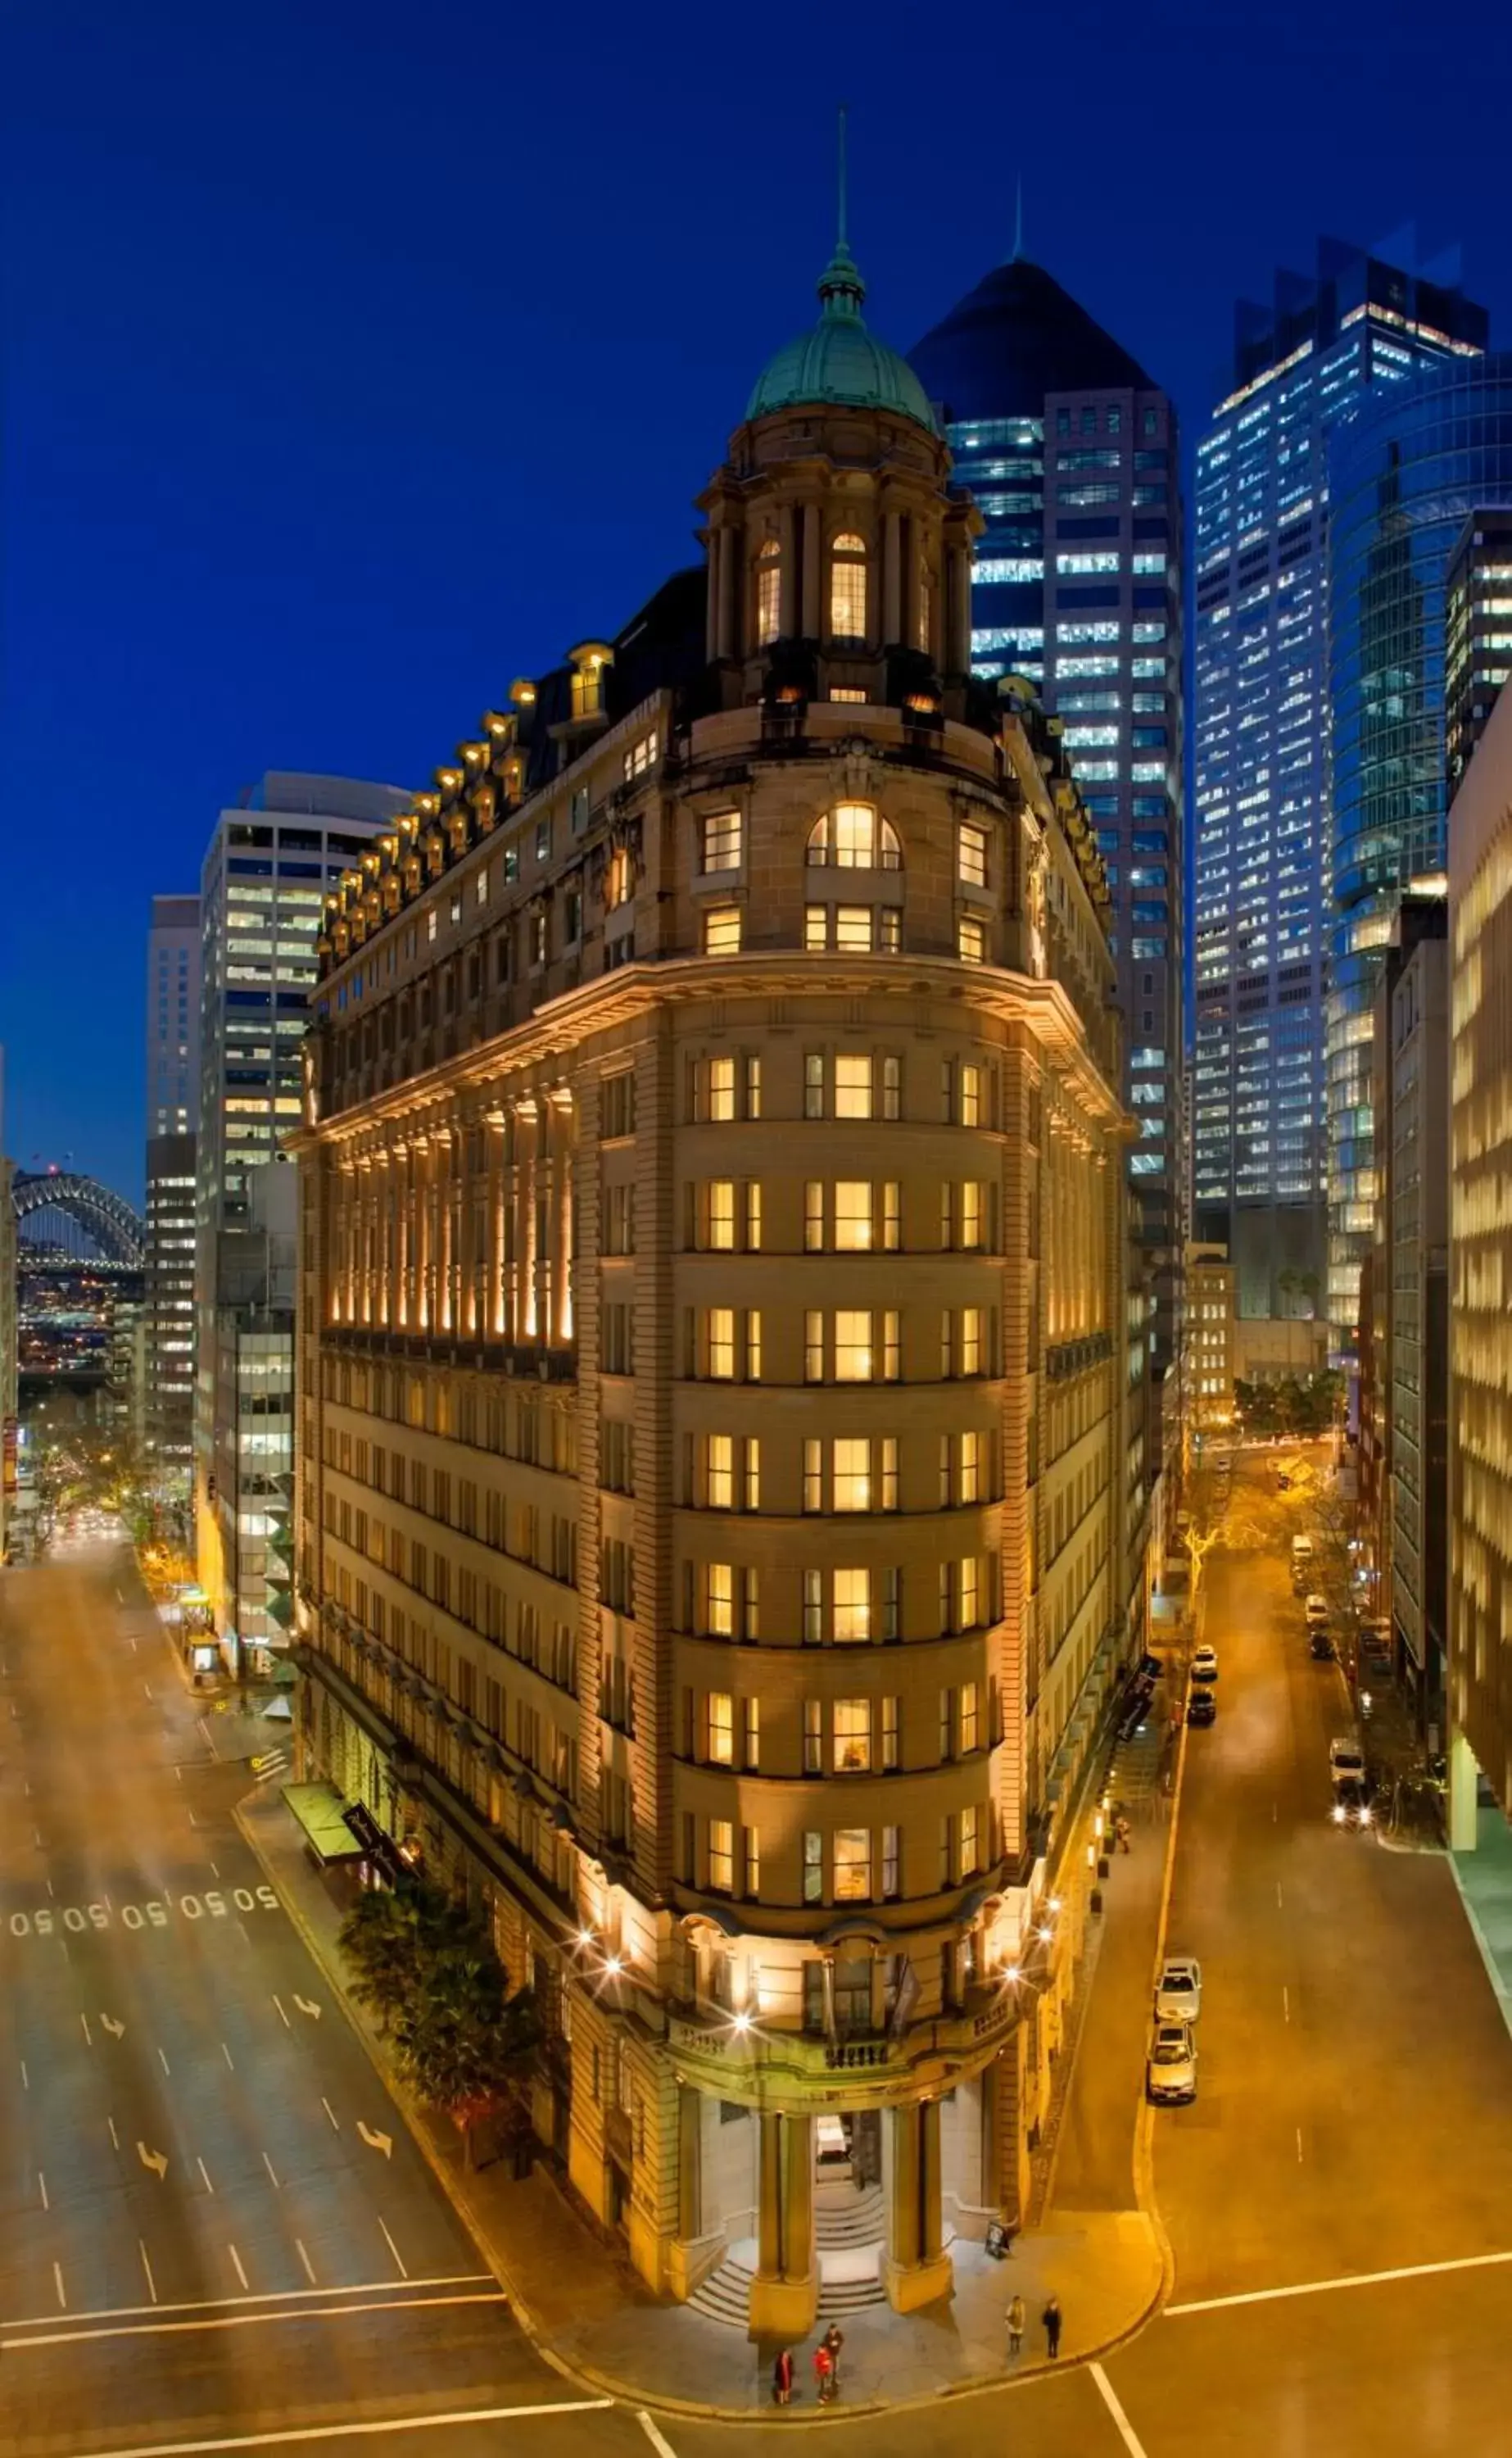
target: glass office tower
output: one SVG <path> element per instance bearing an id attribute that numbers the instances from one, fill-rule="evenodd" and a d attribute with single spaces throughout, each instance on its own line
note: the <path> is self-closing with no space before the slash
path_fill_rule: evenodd
<path id="1" fill-rule="evenodd" d="M 1487 316 L 1461 294 L 1452 268 L 1434 280 L 1330 240 L 1321 241 L 1314 275 L 1278 274 L 1270 306 L 1239 305 L 1230 386 L 1198 447 L 1195 497 L 1194 786 L 1195 1058 L 1193 1086 L 1194 1193 L 1198 1234 L 1224 1239 L 1236 1265 L 1238 1314 L 1250 1318 L 1326 1311 L 1324 1024 L 1329 904 L 1327 620 L 1328 435 L 1365 389 L 1406 382 L 1423 365 L 1475 362 L 1485 345 Z"/>
<path id="2" fill-rule="evenodd" d="M 1512 668 L 1512 510 L 1481 505 L 1467 519 L 1451 558 L 1446 587 L 1445 641 L 1445 691 L 1447 785 L 1452 799 Z"/>
<path id="3" fill-rule="evenodd" d="M 968 487 L 987 524 L 975 552 L 972 593 L 972 665 L 980 677 L 1026 676 L 1060 719 L 1074 776 L 1097 835 L 1113 896 L 1119 996 L 1125 1021 L 1125 1094 L 1140 1123 L 1129 1168 L 1156 1302 L 1150 1380 L 1155 1395 L 1173 1353 L 1185 1230 L 1182 1090 L 1184 939 L 1182 624 L 1182 518 L 1176 414 L 1168 395 L 1046 270 L 1018 256 L 991 271 L 909 354 L 942 417 L 959 482 Z"/>
<path id="4" fill-rule="evenodd" d="M 1377 1188 L 1371 1089 L 1373 1008 L 1396 913 L 1404 893 L 1443 892 L 1447 864 L 1445 609 L 1450 560 L 1468 516 L 1479 506 L 1512 503 L 1512 355 L 1453 361 L 1356 404 L 1334 434 L 1330 452 L 1329 659 L 1332 920 L 1326 1038 L 1328 1147 L 1329 1311 L 1336 1342 L 1349 1345 L 1357 1328 L 1360 1264 L 1373 1237 Z"/>

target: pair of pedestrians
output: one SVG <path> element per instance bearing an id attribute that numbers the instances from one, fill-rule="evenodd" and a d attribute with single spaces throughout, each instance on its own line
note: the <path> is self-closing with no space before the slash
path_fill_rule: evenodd
<path id="1" fill-rule="evenodd" d="M 837 2324 L 832 2323 L 814 2351 L 812 2362 L 818 2399 L 822 2406 L 831 2403 L 838 2391 L 839 2358 L 845 2337 Z M 790 2404 L 794 2395 L 796 2372 L 793 2351 L 785 2346 L 778 2353 L 774 2363 L 773 2392 L 775 2404 L 785 2406 Z"/>
<path id="2" fill-rule="evenodd" d="M 1016 2359 L 1021 2350 L 1026 2321 L 1026 2311 L 1023 2297 L 1016 2294 L 1010 2302 L 1005 2318 L 1010 2360 Z M 1052 2294 L 1047 2301 L 1041 2317 L 1046 2333 L 1048 2355 L 1052 2360 L 1058 2357 L 1063 2323 L 1063 2317 L 1059 2299 Z"/>

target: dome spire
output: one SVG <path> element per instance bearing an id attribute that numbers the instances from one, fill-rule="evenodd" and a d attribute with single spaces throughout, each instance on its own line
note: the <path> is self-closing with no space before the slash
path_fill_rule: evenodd
<path id="1" fill-rule="evenodd" d="M 847 106 L 840 104 L 838 115 L 838 225 L 836 245 L 831 259 L 819 280 L 818 290 L 825 319 L 851 318 L 859 321 L 865 295 L 864 283 L 849 249 L 847 239 L 847 162 L 846 157 Z"/>

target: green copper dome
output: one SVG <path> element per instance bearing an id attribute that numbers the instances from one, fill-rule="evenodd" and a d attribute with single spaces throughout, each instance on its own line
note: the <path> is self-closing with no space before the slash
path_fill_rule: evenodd
<path id="1" fill-rule="evenodd" d="M 940 432 L 922 384 L 904 359 L 870 335 L 860 314 L 865 286 L 842 237 L 818 286 L 822 310 L 817 325 L 775 354 L 757 380 L 745 414 L 750 421 L 780 408 L 806 404 L 836 404 L 893 412 L 910 418 L 934 435 Z"/>

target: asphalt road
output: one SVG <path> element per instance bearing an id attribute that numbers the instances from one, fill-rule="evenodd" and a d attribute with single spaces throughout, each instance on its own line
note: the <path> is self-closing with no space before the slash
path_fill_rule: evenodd
<path id="1" fill-rule="evenodd" d="M 212 1766 L 151 1616 L 118 1610 L 110 1574 L 81 1563 L 10 1576 L 0 1588 L 0 2452 L 118 2458 L 316 2445 L 343 2458 L 379 2446 L 466 2458 L 539 2442 L 546 2458 L 724 2458 L 731 2429 L 595 2406 L 535 2359 L 492 2296 L 483 2264 L 435 2188 L 280 1911 L 266 1909 L 228 1813 L 242 1778 Z M 1257 1554 L 1210 1557 L 1207 1631 L 1221 1659 L 1217 1725 L 1191 1734 L 1178 1815 L 1169 1943 L 1204 1960 L 1200 2098 L 1154 2117 L 1154 2180 L 1177 2271 L 1167 2313 L 1107 2364 L 888 2417 L 826 2422 L 830 2458 L 973 2458 L 1000 2440 L 1023 2458 L 1426 2458 L 1512 2448 L 1512 2049 L 1441 1858 L 1393 1852 L 1328 1822 L 1327 1739 L 1350 1720 L 1339 1676 L 1309 1658 L 1284 1565 L 1291 1521 L 1268 1494 L 1269 1464 L 1242 1465 L 1235 1494 L 1274 1538 Z M 764 2453 L 798 2414 L 737 2435 Z M 363 2144 L 358 2123 L 394 2136 L 391 2159 Z M 169 2158 L 166 2177 L 141 2166 L 136 2141 Z"/>
<path id="2" fill-rule="evenodd" d="M 230 1817 L 250 1771 L 216 1762 L 127 1554 L 115 1548 L 8 1573 L 0 1583 L 0 2447 L 9 2458 L 98 2452 L 571 2401 L 577 2394 L 535 2356 L 509 2318 L 492 2278 L 412 2142 Z M 591 2425 L 595 2450 L 632 2427 L 623 2417 L 533 2419 L 554 2443 Z"/>

